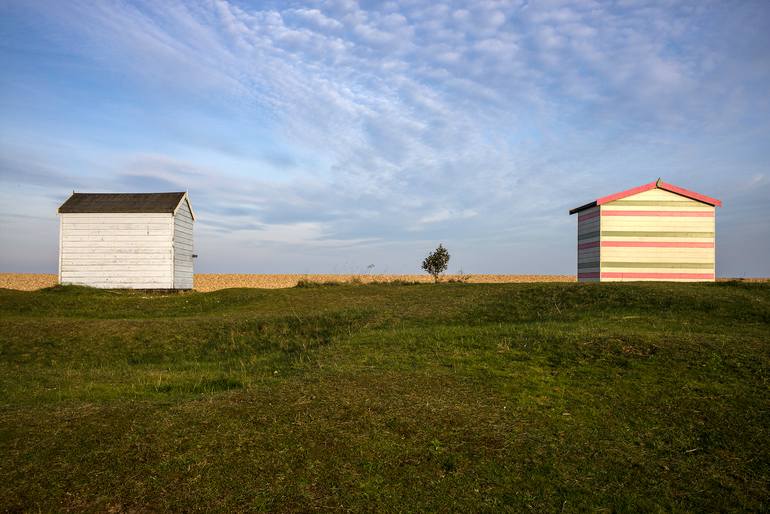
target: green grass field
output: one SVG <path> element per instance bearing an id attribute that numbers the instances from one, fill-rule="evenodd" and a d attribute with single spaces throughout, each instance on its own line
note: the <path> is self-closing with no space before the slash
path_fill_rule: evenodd
<path id="1" fill-rule="evenodd" d="M 240 289 L 171 295 L 101 291 L 70 287 L 31 292 L 0 291 L 0 510 L 47 511 L 306 511 L 310 510 L 461 511 L 707 511 L 770 510 L 770 283 L 725 283 L 709 284 L 532 284 L 348 285 L 269 290 Z"/>

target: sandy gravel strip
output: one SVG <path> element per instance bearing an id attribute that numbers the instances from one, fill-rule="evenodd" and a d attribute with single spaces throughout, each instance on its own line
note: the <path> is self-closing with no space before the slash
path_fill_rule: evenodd
<path id="1" fill-rule="evenodd" d="M 199 291 L 212 291 L 228 288 L 282 288 L 295 287 L 300 280 L 322 283 L 327 282 L 346 282 L 361 283 L 403 281 L 429 283 L 432 279 L 426 275 L 398 275 L 304 274 L 195 274 L 195 289 Z M 575 275 L 447 275 L 444 280 L 461 280 L 472 283 L 548 282 L 575 281 Z M 0 288 L 30 291 L 57 285 L 57 274 L 0 273 Z"/>
<path id="2" fill-rule="evenodd" d="M 310 275 L 290 274 L 263 275 L 249 274 L 196 274 L 195 279 L 195 289 L 201 291 L 209 291 L 226 288 L 240 287 L 259 288 L 279 288 L 294 287 L 301 280 L 321 283 L 326 282 L 346 282 L 363 283 L 400 281 L 429 283 L 433 280 L 427 275 L 354 275 L 330 274 L 314 274 Z M 575 275 L 447 275 L 444 280 L 459 279 L 471 283 L 500 283 L 523 282 L 554 282 L 575 281 Z"/>
<path id="3" fill-rule="evenodd" d="M 300 280 L 316 282 L 344 282 L 363 283 L 400 281 L 429 283 L 432 279 L 426 275 L 375 275 L 305 274 L 195 274 L 195 289 L 204 292 L 230 288 L 265 288 L 269 289 L 295 287 Z M 461 280 L 468 283 L 515 283 L 538 282 L 575 282 L 575 275 L 505 275 L 477 274 L 475 275 L 446 275 L 444 280 Z M 0 273 L 0 288 L 30 291 L 57 285 L 57 274 Z M 741 278 L 742 281 L 755 282 L 770 280 L 766 278 Z M 735 280 L 728 278 L 717 278 L 718 281 Z"/>
<path id="4" fill-rule="evenodd" d="M 0 288 L 12 289 L 30 291 L 53 286 L 57 284 L 58 280 L 58 275 L 54 274 L 9 273 L 0 273 Z"/>

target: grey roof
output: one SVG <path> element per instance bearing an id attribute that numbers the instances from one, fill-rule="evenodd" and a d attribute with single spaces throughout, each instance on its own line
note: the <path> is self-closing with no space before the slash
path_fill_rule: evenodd
<path id="1" fill-rule="evenodd" d="M 166 193 L 74 193 L 58 209 L 58 213 L 173 213 L 186 193 L 182 192 L 168 192 Z"/>

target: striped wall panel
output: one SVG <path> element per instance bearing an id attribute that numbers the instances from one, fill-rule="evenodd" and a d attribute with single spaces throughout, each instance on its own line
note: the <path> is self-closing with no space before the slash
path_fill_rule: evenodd
<path id="1" fill-rule="evenodd" d="M 660 189 L 653 189 L 578 212 L 577 260 L 578 281 L 636 281 L 640 280 L 711 281 L 715 280 L 715 207 Z"/>
<path id="2" fill-rule="evenodd" d="M 660 189 L 653 189 L 600 206 L 600 227 L 599 246 L 601 253 L 599 277 L 602 281 L 669 280 L 680 281 L 713 281 L 715 277 L 715 207 Z"/>

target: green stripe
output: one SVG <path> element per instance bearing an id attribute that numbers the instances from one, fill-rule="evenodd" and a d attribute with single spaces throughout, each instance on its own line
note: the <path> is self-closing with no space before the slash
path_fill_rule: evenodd
<path id="1" fill-rule="evenodd" d="M 578 240 L 590 239 L 591 238 L 598 237 L 599 235 L 599 231 L 597 230 L 598 231 L 594 231 L 582 234 L 578 236 Z"/>
<path id="2" fill-rule="evenodd" d="M 671 237 L 694 238 L 699 238 L 714 237 L 714 232 L 679 232 L 657 231 L 601 231 L 601 236 L 620 237 Z"/>
<path id="3" fill-rule="evenodd" d="M 617 200 L 612 202 L 608 202 L 606 205 L 617 205 L 640 206 L 672 206 L 670 207 L 679 206 L 699 206 L 701 207 L 709 205 L 694 201 L 655 201 L 633 200 Z"/>
<path id="4" fill-rule="evenodd" d="M 602 267 L 617 268 L 675 268 L 679 269 L 683 268 L 698 269 L 714 269 L 714 263 L 685 263 L 679 262 L 675 263 L 659 262 L 601 262 Z"/>
<path id="5" fill-rule="evenodd" d="M 580 269 L 599 268 L 600 264 L 599 262 L 589 262 L 587 263 L 578 263 L 578 269 Z"/>

